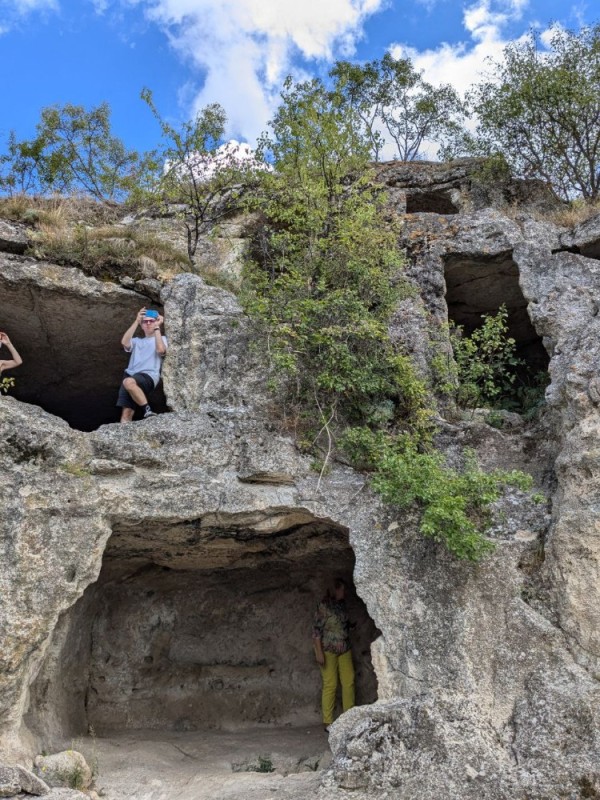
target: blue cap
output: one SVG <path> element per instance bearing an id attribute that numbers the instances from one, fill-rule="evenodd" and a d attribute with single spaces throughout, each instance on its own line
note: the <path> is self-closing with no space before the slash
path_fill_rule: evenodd
<path id="1" fill-rule="evenodd" d="M 158 319 L 159 315 L 158 311 L 154 310 L 149 310 L 145 312 L 144 317 L 146 319 Z"/>

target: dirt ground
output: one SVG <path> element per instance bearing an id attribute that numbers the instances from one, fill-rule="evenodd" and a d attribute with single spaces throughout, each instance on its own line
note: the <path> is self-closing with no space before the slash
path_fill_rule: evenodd
<path id="1" fill-rule="evenodd" d="M 326 732 L 320 727 L 274 728 L 259 727 L 235 732 L 211 731 L 177 733 L 173 732 L 137 731 L 116 734 L 108 738 L 86 738 L 70 745 L 81 751 L 97 771 L 95 787 L 99 794 L 109 800 L 306 800 L 312 796 L 319 783 L 321 770 L 328 766 L 330 758 Z"/>

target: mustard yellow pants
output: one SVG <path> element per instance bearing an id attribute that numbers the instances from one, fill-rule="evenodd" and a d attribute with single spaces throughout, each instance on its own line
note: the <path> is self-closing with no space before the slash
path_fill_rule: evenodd
<path id="1" fill-rule="evenodd" d="M 343 712 L 355 706 L 354 669 L 352 659 L 351 650 L 339 655 L 329 652 L 324 652 L 325 664 L 320 668 L 322 679 L 322 711 L 323 723 L 327 725 L 332 723 L 336 699 L 336 693 L 338 682 L 338 674 L 342 689 L 342 700 Z"/>

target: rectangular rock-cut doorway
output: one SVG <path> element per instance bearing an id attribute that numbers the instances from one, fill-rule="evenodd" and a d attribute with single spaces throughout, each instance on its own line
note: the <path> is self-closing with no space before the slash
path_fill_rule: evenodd
<path id="1" fill-rule="evenodd" d="M 51 751 L 64 742 L 92 731 L 104 740 L 132 731 L 151 731 L 154 739 L 160 732 L 203 737 L 207 731 L 240 731 L 261 728 L 312 726 L 320 729 L 320 677 L 311 646 L 311 618 L 329 580 L 341 575 L 349 586 L 347 605 L 353 625 L 352 638 L 358 704 L 376 701 L 377 689 L 369 648 L 378 633 L 352 582 L 354 558 L 345 529 L 302 513 L 288 514 L 257 526 L 241 515 L 233 522 L 210 525 L 205 519 L 182 523 L 116 524 L 106 550 L 99 579 L 61 621 L 44 664 L 31 689 L 27 725 L 38 738 L 40 749 Z"/>
<path id="2" fill-rule="evenodd" d="M 444 274 L 446 286 L 446 300 L 449 319 L 464 328 L 465 333 L 469 335 L 482 324 L 482 315 L 496 314 L 502 305 L 508 312 L 508 335 L 515 339 L 517 354 L 525 363 L 530 371 L 546 371 L 549 359 L 540 336 L 533 327 L 527 311 L 527 303 L 519 284 L 519 271 L 510 251 L 494 256 L 480 257 L 453 254 L 446 257 L 444 264 Z"/>

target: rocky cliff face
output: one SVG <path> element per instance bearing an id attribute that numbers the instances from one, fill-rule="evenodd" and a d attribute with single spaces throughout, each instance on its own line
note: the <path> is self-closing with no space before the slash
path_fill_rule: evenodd
<path id="1" fill-rule="evenodd" d="M 461 421 L 440 419 L 439 445 L 452 461 L 468 445 L 483 465 L 526 469 L 548 501 L 546 505 L 512 490 L 497 504 L 493 534 L 497 551 L 479 566 L 461 564 L 416 533 L 416 515 L 385 508 L 369 490 L 365 476 L 339 464 L 321 481 L 279 423 L 277 405 L 266 389 L 260 347 L 234 296 L 194 275 L 181 275 L 159 288 L 171 347 L 164 373 L 165 414 L 127 426 L 116 426 L 111 397 L 123 367 L 117 340 L 147 296 L 143 288 L 97 282 L 73 268 L 42 263 L 27 257 L 5 225 L 0 243 L 0 320 L 25 357 L 14 396 L 0 398 L 2 476 L 0 602 L 0 757 L 8 761 L 29 758 L 93 727 L 103 734 L 140 728 L 169 732 L 252 724 L 270 726 L 317 723 L 318 682 L 309 645 L 311 610 L 328 576 L 343 573 L 351 583 L 360 706 L 340 717 L 329 736 L 334 759 L 317 790 L 322 798 L 600 798 L 600 528 L 597 509 L 600 382 L 597 377 L 600 220 L 591 220 L 571 230 L 535 220 L 525 206 L 518 214 L 484 206 L 466 167 L 386 165 L 381 177 L 406 216 L 402 243 L 417 292 L 398 309 L 391 330 L 426 374 L 434 354 L 448 352 L 447 317 L 467 326 L 505 302 L 521 354 L 535 368 L 550 368 L 547 410 L 534 426 L 513 417 L 514 427 L 492 428 L 478 417 Z"/>

